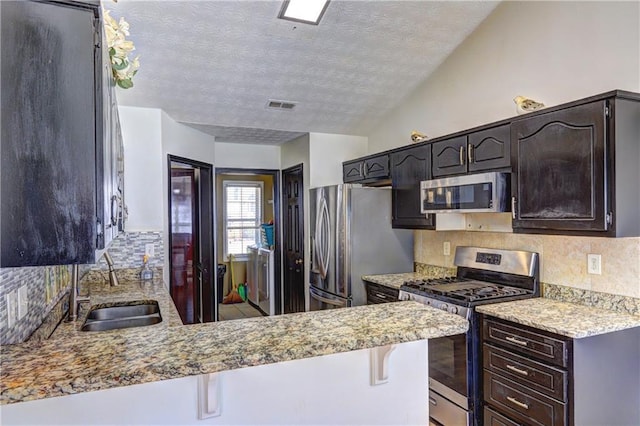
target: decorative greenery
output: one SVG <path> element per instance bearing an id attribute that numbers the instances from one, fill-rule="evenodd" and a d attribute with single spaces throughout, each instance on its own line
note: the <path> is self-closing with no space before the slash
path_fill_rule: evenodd
<path id="1" fill-rule="evenodd" d="M 133 42 L 124 38 L 129 35 L 129 25 L 122 16 L 118 22 L 110 15 L 110 10 L 104 10 L 104 26 L 114 80 L 119 87 L 126 89 L 133 87 L 132 79 L 136 74 L 140 65 L 138 55 L 132 60 L 129 59 L 129 55 L 135 48 Z"/>

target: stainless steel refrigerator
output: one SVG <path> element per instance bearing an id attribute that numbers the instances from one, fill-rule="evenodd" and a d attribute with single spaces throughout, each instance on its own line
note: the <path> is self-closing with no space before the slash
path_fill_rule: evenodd
<path id="1" fill-rule="evenodd" d="M 310 189 L 311 254 L 312 264 L 310 275 L 310 310 L 318 310 L 361 305 L 366 304 L 366 291 L 361 275 L 409 272 L 413 270 L 413 230 L 391 229 L 391 189 L 364 187 L 357 185 L 343 184 Z"/>

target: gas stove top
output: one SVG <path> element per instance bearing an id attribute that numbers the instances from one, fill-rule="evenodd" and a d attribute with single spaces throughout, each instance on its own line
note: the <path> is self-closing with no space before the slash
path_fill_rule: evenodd
<path id="1" fill-rule="evenodd" d="M 539 296 L 539 290 L 539 262 L 537 253 L 518 251 L 468 247 L 457 247 L 454 263 L 457 267 L 456 276 L 438 278 L 407 281 L 400 288 L 400 300 L 415 300 L 453 312 L 467 312 L 458 308 L 453 308 L 454 305 L 469 308 L 481 304 L 512 300 Z"/>
<path id="2" fill-rule="evenodd" d="M 441 296 L 459 300 L 463 302 L 471 302 L 488 299 L 531 294 L 533 292 L 525 289 L 488 282 L 464 278 L 452 277 L 439 278 L 409 281 L 403 284 L 400 289 L 409 292 L 422 295 L 427 297 L 432 296 Z"/>

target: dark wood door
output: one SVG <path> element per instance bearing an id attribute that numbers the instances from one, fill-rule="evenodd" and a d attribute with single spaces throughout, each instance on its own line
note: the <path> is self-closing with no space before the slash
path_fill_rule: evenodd
<path id="1" fill-rule="evenodd" d="M 284 262 L 285 266 L 284 281 L 284 313 L 303 312 L 305 308 L 305 296 L 304 292 L 305 284 L 304 238 L 303 181 L 303 167 L 301 164 L 283 171 L 284 197 L 283 233 L 284 245 Z"/>
<path id="2" fill-rule="evenodd" d="M 183 322 L 187 324 L 216 321 L 217 316 L 215 298 L 213 229 L 213 173 L 211 164 L 169 155 L 168 157 L 170 178 L 169 187 L 169 241 L 171 249 L 169 266 L 170 272 L 170 293 Z"/>
<path id="3" fill-rule="evenodd" d="M 450 175 L 463 174 L 467 172 L 467 156 L 466 152 L 467 144 L 467 135 L 432 143 L 432 168 L 431 172 L 433 177 L 447 176 Z"/>
<path id="4" fill-rule="evenodd" d="M 517 121 L 512 124 L 512 143 L 511 152 L 513 168 L 512 185 L 515 205 L 514 230 L 523 229 L 553 231 L 607 231 L 607 198 L 605 192 L 605 161 L 606 101 L 599 101 Z"/>
<path id="5" fill-rule="evenodd" d="M 215 300 L 215 289 L 213 272 L 215 255 L 214 254 L 213 231 L 213 176 L 211 167 L 200 166 L 198 176 L 198 187 L 199 191 L 198 204 L 198 234 L 199 244 L 197 265 L 196 265 L 198 277 L 199 296 L 201 305 L 200 316 L 200 322 L 211 322 L 217 320 L 217 304 Z"/>
<path id="6" fill-rule="evenodd" d="M 468 137 L 467 155 L 468 171 L 470 172 L 483 171 L 510 167 L 511 158 L 510 157 L 510 124 L 506 124 L 501 126 L 472 133 Z"/>
<path id="7" fill-rule="evenodd" d="M 96 107 L 94 101 L 97 95 L 95 77 L 101 71 L 95 57 L 100 55 L 94 46 L 94 20 L 97 9 L 31 2 L 3 2 L 1 6 L 1 106 L 2 112 L 1 135 L 1 212 L 2 234 L 1 267 L 48 265 L 85 264 L 94 262 L 97 239 L 96 206 Z"/>
<path id="8" fill-rule="evenodd" d="M 425 144 L 400 151 L 391 155 L 392 203 L 392 228 L 424 229 L 435 229 L 435 215 L 426 216 L 420 212 L 420 181 L 430 179 L 431 147 Z"/>

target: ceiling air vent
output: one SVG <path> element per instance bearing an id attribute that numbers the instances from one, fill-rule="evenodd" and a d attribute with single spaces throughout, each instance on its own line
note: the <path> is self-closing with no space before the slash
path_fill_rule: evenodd
<path id="1" fill-rule="evenodd" d="M 267 108 L 273 109 L 286 110 L 292 110 L 297 105 L 294 103 L 289 101 L 269 100 L 267 104 Z"/>

